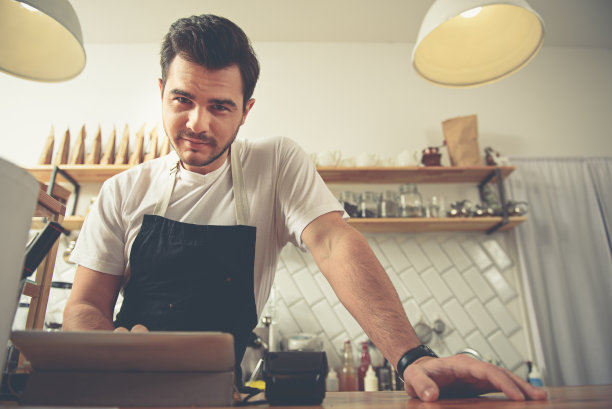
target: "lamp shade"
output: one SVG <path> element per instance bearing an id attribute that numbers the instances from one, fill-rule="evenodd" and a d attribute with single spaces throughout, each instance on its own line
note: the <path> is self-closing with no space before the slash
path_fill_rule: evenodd
<path id="1" fill-rule="evenodd" d="M 501 79 L 521 69 L 535 56 L 543 44 L 544 30 L 544 23 L 541 17 L 523 0 L 494 1 L 480 0 L 437 0 L 429 9 L 422 23 L 412 57 L 413 65 L 417 73 L 425 79 L 437 85 L 452 87 L 468 87 L 481 85 Z"/>
<path id="2" fill-rule="evenodd" d="M 75 11 L 67 0 L 0 0 L 0 69 L 11 74 L 28 79 L 51 82 L 71 79 L 80 73 L 84 67 L 86 58 L 83 42 L 81 28 Z"/>

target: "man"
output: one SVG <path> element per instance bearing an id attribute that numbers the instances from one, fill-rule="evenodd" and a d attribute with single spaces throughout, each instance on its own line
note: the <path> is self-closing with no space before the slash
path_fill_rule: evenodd
<path id="1" fill-rule="evenodd" d="M 473 395 L 501 389 L 511 400 L 542 399 L 547 395 L 505 370 L 461 355 L 441 359 L 419 344 L 392 284 L 363 236 L 345 222 L 342 207 L 325 186 L 307 155 L 288 139 L 236 140 L 236 134 L 254 105 L 253 92 L 260 68 L 246 35 L 232 22 L 210 14 L 177 20 L 163 40 L 161 55 L 162 77 L 159 81 L 164 128 L 175 152 L 131 169 L 104 182 L 96 205 L 85 221 L 72 259 L 79 264 L 64 316 L 64 330 L 100 329 L 128 331 L 165 330 L 222 330 L 234 334 L 237 363 L 242 359 L 248 337 L 269 294 L 280 250 L 288 242 L 308 249 L 339 298 L 390 362 L 394 363 L 405 380 L 405 390 L 412 396 L 429 401 L 444 395 Z M 124 302 L 113 324 L 113 308 L 123 283 Z"/>

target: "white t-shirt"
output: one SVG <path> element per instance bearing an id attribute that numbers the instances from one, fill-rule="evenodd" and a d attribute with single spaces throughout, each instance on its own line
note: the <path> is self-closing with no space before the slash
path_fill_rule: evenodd
<path id="1" fill-rule="evenodd" d="M 248 224 L 257 227 L 254 275 L 254 291 L 258 315 L 267 300 L 273 281 L 279 254 L 286 243 L 291 242 L 305 251 L 300 234 L 308 224 L 321 215 L 334 211 L 343 212 L 343 208 L 324 183 L 307 154 L 294 142 L 287 138 L 277 137 L 253 140 L 243 140 L 241 159 L 250 218 Z M 86 218 L 71 257 L 72 261 L 85 267 L 108 274 L 122 275 L 126 270 L 132 245 L 140 229 L 144 214 L 151 214 L 168 182 L 170 169 L 178 160 L 177 154 L 172 152 L 166 156 L 138 165 L 107 180 L 101 188 L 98 198 Z M 218 169 L 205 175 L 188 171 L 181 166 L 165 217 L 176 221 L 202 225 L 236 225 L 236 218 L 230 165 L 228 160 Z"/>

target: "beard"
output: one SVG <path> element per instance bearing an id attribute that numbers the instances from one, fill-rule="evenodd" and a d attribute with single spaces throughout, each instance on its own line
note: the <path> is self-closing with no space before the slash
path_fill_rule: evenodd
<path id="1" fill-rule="evenodd" d="M 186 156 L 183 151 L 177 149 L 171 137 L 170 139 L 172 146 L 179 156 L 182 163 L 185 165 L 196 167 L 204 167 L 214 162 L 226 153 L 237 136 L 240 127 L 237 127 L 232 138 L 230 140 L 226 145 L 219 149 L 216 139 L 210 137 L 204 134 L 197 134 L 189 130 L 184 129 L 177 132 L 175 140 L 186 138 L 198 140 L 208 144 L 213 148 L 213 152 L 207 157 L 199 159 L 198 160 L 197 155 Z"/>

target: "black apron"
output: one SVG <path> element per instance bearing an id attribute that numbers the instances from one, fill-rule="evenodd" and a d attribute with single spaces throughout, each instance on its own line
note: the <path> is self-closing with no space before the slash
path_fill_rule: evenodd
<path id="1" fill-rule="evenodd" d="M 134 241 L 130 255 L 130 277 L 124 289 L 124 300 L 114 325 L 130 328 L 137 324 L 145 325 L 150 331 L 221 331 L 231 333 L 234 338 L 236 369 L 236 385 L 242 384 L 240 366 L 249 336 L 257 323 L 257 316 L 254 295 L 254 267 L 256 228 L 248 225 L 248 209 L 240 159 L 240 142 L 235 141 L 231 146 L 230 161 L 237 222 L 237 226 L 197 225 L 174 221 L 164 218 L 180 166 L 178 162 L 170 171 L 170 180 L 152 215 L 144 215 L 141 229 Z"/>

